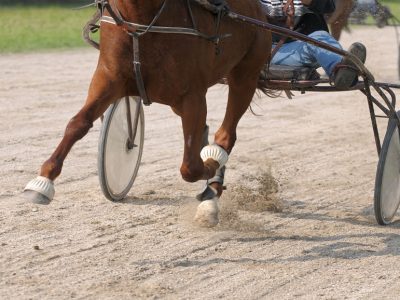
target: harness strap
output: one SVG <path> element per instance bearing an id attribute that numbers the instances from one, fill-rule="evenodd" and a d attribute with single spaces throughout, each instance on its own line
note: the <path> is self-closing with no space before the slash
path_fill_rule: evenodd
<path id="1" fill-rule="evenodd" d="M 230 37 L 232 34 L 224 34 L 219 37 L 212 36 L 206 35 L 193 28 L 174 27 L 152 26 L 148 31 L 148 25 L 143 25 L 136 23 L 124 21 L 124 27 L 121 28 L 126 29 L 127 33 L 131 32 L 142 33 L 146 31 L 150 33 L 158 33 L 181 34 L 197 36 L 205 39 L 209 41 L 214 42 L 217 38 L 221 39 L 222 38 Z M 108 16 L 101 16 L 101 22 L 117 25 L 115 21 L 112 17 Z"/>
<path id="2" fill-rule="evenodd" d="M 274 48 L 271 53 L 271 55 L 270 59 L 273 60 L 271 59 L 275 56 L 279 49 L 280 49 L 287 39 L 287 37 L 282 37 Z"/>
<path id="3" fill-rule="evenodd" d="M 186 2 L 189 14 L 191 18 L 192 24 L 194 29 L 197 30 L 197 26 L 196 21 L 194 17 L 192 9 L 190 4 L 190 0 L 186 0 Z"/>
<path id="4" fill-rule="evenodd" d="M 139 46 L 139 35 L 135 34 L 132 34 L 133 46 L 133 54 L 134 58 L 133 63 L 136 76 L 136 81 L 139 94 L 142 100 L 144 105 L 148 106 L 152 104 L 152 103 L 147 96 L 142 74 L 141 69 L 140 57 Z"/>
<path id="5" fill-rule="evenodd" d="M 203 7 L 207 10 L 214 14 L 218 14 L 222 11 L 227 12 L 230 10 L 228 6 L 225 1 L 218 1 L 212 0 L 210 3 L 209 0 L 190 0 L 192 1 Z"/>
<path id="6" fill-rule="evenodd" d="M 101 15 L 103 16 L 104 15 L 104 11 L 107 10 L 110 15 L 113 19 L 115 21 L 116 25 L 121 25 L 124 23 L 120 15 L 121 14 L 117 15 L 112 8 L 108 0 L 95 0 L 96 5 L 97 5 L 99 10 L 101 11 Z"/>
<path id="7" fill-rule="evenodd" d="M 283 8 L 283 13 L 287 16 L 286 23 L 287 27 L 292 30 L 294 29 L 294 19 L 295 11 L 294 0 L 287 0 L 287 1 Z"/>
<path id="8" fill-rule="evenodd" d="M 216 30 L 216 34 L 213 36 L 209 36 L 202 33 L 197 30 L 197 26 L 190 6 L 190 0 L 187 0 L 188 7 L 193 26 L 193 28 L 165 27 L 157 26 L 154 25 L 158 20 L 167 4 L 168 0 L 164 0 L 163 4 L 149 25 L 143 25 L 125 21 L 117 7 L 115 0 L 114 1 L 113 8 L 108 0 L 94 0 L 101 14 L 100 21 L 116 25 L 120 27 L 128 34 L 132 37 L 133 49 L 133 62 L 136 78 L 137 88 L 144 105 L 150 105 L 151 103 L 147 95 L 141 69 L 139 41 L 139 37 L 149 32 L 166 33 L 185 34 L 197 36 L 201 37 L 213 42 L 217 48 L 217 55 L 219 51 L 218 45 L 221 38 L 225 38 L 231 36 L 231 34 L 219 35 L 218 33 L 223 13 L 227 8 L 225 1 L 222 0 L 218 1 L 218 6 L 213 6 L 217 15 Z M 104 16 L 104 12 L 106 9 L 110 16 Z"/>
<path id="9" fill-rule="evenodd" d="M 282 10 L 283 10 L 283 14 L 287 16 L 286 21 L 286 26 L 292 30 L 294 29 L 294 19 L 295 11 L 294 0 L 287 0 L 287 1 Z M 274 48 L 271 54 L 271 59 L 275 56 L 278 51 L 282 46 L 284 44 L 288 37 L 286 36 L 282 36 L 282 37 Z"/>

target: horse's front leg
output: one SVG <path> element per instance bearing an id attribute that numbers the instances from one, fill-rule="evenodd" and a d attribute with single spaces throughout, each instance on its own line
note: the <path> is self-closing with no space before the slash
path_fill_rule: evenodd
<path id="1" fill-rule="evenodd" d="M 206 119 L 207 111 L 205 95 L 198 97 L 191 97 L 184 101 L 179 108 L 172 108 L 176 113 L 181 116 L 184 136 L 184 154 L 182 164 L 180 169 L 182 177 L 185 181 L 194 182 L 202 179 L 206 180 L 215 176 L 216 171 L 226 163 L 228 155 L 224 149 L 217 145 L 208 145 L 203 148 L 203 132 L 206 125 Z M 215 199 L 210 199 L 202 202 L 199 206 L 195 218 L 197 222 L 204 226 L 215 226 L 218 222 L 218 207 Z"/>
<path id="2" fill-rule="evenodd" d="M 216 170 L 225 164 L 226 160 L 218 158 L 220 156 L 227 155 L 222 148 L 215 146 L 205 146 L 201 152 L 203 145 L 203 131 L 206 126 L 206 121 L 207 109 L 205 96 L 189 96 L 184 98 L 180 105 L 172 107 L 174 112 L 181 117 L 184 137 L 184 153 L 180 171 L 183 179 L 188 182 L 195 182 L 199 180 L 206 180 L 214 176 L 216 172 Z M 212 150 L 218 152 L 216 155 Z M 220 151 L 223 154 L 218 155 Z"/>
<path id="3" fill-rule="evenodd" d="M 40 176 L 29 182 L 24 191 L 30 197 L 33 202 L 41 204 L 48 204 L 52 199 L 54 195 L 54 188 L 53 181 L 58 177 L 61 172 L 64 160 L 75 143 L 86 135 L 91 127 L 93 126 L 93 122 L 103 114 L 109 105 L 119 97 L 123 96 L 118 94 L 123 90 L 123 86 L 119 86 L 118 82 L 102 69 L 98 68 L 95 73 L 91 84 L 86 102 L 82 109 L 70 120 L 66 128 L 63 138 L 51 156 L 43 164 L 40 171 Z"/>

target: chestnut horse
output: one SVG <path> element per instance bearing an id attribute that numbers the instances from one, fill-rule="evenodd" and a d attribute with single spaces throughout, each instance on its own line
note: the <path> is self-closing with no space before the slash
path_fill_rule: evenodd
<path id="1" fill-rule="evenodd" d="M 353 9 L 354 5 L 353 0 L 337 0 L 335 1 L 336 5 L 336 8 L 334 13 L 328 17 L 327 21 L 330 26 L 331 32 L 333 37 L 337 40 L 339 40 L 341 35 L 342 30 L 344 29 L 347 24 L 348 20 L 349 17 Z"/>
<path id="2" fill-rule="evenodd" d="M 170 106 L 175 113 L 181 117 L 184 137 L 184 153 L 180 170 L 182 178 L 188 182 L 210 179 L 225 162 L 235 143 L 237 125 L 242 116 L 249 107 L 256 89 L 260 71 L 269 58 L 271 51 L 271 37 L 268 31 L 241 23 L 225 17 L 219 17 L 190 0 L 116 0 L 110 3 L 113 10 L 126 21 L 147 25 L 159 14 L 155 25 L 159 26 L 195 28 L 206 36 L 215 36 L 217 27 L 218 34 L 226 37 L 212 41 L 203 37 L 179 34 L 147 33 L 139 38 L 140 44 L 140 57 L 143 82 L 148 98 L 152 101 Z M 133 66 L 133 41 L 126 27 L 102 22 L 100 37 L 100 54 L 97 67 L 93 76 L 86 101 L 82 108 L 70 121 L 66 128 L 64 136 L 54 152 L 42 165 L 39 177 L 33 180 L 25 189 L 34 194 L 37 202 L 50 201 L 54 194 L 53 181 L 60 175 L 64 161 L 75 142 L 84 137 L 92 126 L 94 121 L 103 115 L 107 108 L 119 99 L 128 95 L 139 96 L 139 90 Z M 204 155 L 200 156 L 202 145 L 202 136 L 206 123 L 207 108 L 206 101 L 207 89 L 217 83 L 223 77 L 227 78 L 229 89 L 228 102 L 224 119 L 215 136 L 214 145 L 207 147 Z M 231 10 L 258 20 L 267 21 L 258 0 L 227 0 L 226 3 Z M 216 203 L 212 202 L 204 205 L 213 216 L 209 223 L 215 226 Z M 105 9 L 104 14 L 109 17 L 111 13 Z"/>

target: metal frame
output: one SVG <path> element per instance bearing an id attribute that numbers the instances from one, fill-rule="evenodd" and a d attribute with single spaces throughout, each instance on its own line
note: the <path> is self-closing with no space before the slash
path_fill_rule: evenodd
<path id="1" fill-rule="evenodd" d="M 381 153 L 381 144 L 376 119 L 381 117 L 395 119 L 400 129 L 400 119 L 396 112 L 395 105 L 396 107 L 396 96 L 392 89 L 400 89 L 400 85 L 394 84 L 383 83 L 371 81 L 371 79 L 364 75 L 363 77 L 363 81 L 358 82 L 354 87 L 347 89 L 338 89 L 330 84 L 330 80 L 284 80 L 268 79 L 260 81 L 261 85 L 267 89 L 285 91 L 298 91 L 302 93 L 309 92 L 334 92 L 353 91 L 360 90 L 367 98 L 371 121 L 378 155 Z M 384 113 L 384 117 L 375 113 L 375 107 L 379 108 L 380 111 Z M 381 99 L 373 96 L 371 92 L 372 89 L 375 90 Z"/>

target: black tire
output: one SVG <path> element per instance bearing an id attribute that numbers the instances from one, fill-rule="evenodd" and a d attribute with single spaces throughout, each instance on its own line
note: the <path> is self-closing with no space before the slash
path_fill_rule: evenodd
<path id="1" fill-rule="evenodd" d="M 400 135 L 396 120 L 392 119 L 389 120 L 387 129 L 382 146 L 381 152 L 379 158 L 375 182 L 374 205 L 375 217 L 379 225 L 387 225 L 391 223 L 397 212 L 400 202 Z"/>
<path id="2" fill-rule="evenodd" d="M 127 105 L 124 97 L 109 107 L 105 114 L 100 133 L 98 153 L 98 167 L 100 186 L 106 198 L 112 201 L 120 201 L 127 195 L 131 188 L 137 175 L 141 160 L 143 150 L 144 138 L 144 114 L 142 104 L 140 107 L 139 119 L 137 123 L 137 133 L 134 141 L 135 147 L 129 150 L 128 143 L 128 123 L 126 114 L 127 110 Z M 136 124 L 134 119 L 135 111 L 141 100 L 138 98 L 129 97 L 132 120 L 132 124 Z"/>

